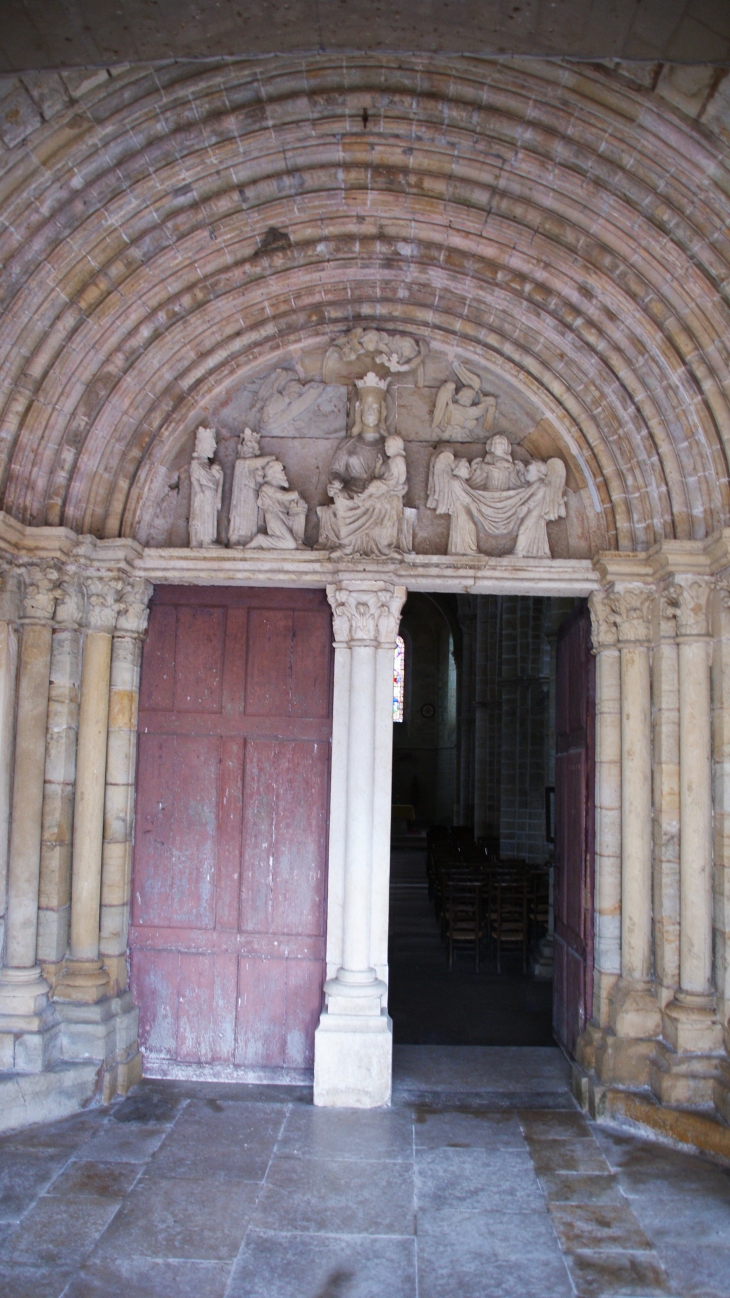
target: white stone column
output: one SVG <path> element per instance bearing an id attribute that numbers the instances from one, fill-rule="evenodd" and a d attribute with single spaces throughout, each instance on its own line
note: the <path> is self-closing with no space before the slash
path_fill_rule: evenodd
<path id="1" fill-rule="evenodd" d="M 102 859 L 100 923 L 100 956 L 109 976 L 111 994 L 125 991 L 127 984 L 126 953 L 130 906 L 139 693 L 142 646 L 149 616 L 148 604 L 153 588 L 148 582 L 135 578 L 122 593 L 122 606 L 118 615 L 112 643 Z"/>
<path id="2" fill-rule="evenodd" d="M 652 980 L 652 770 L 650 648 L 653 589 L 629 584 L 614 592 L 612 602 L 616 616 L 620 654 L 621 715 L 621 977 L 610 995 L 610 1024 L 617 1037 L 642 1043 L 623 1052 L 621 1075 L 626 1082 L 644 1081 L 650 1048 L 645 1044 L 660 1033 L 661 1020 Z"/>
<path id="3" fill-rule="evenodd" d="M 705 1076 L 706 1101 L 712 1098 L 712 1070 L 696 1058 L 689 1066 L 681 1056 L 714 1054 L 723 1048 L 722 1028 L 717 1016 L 713 980 L 713 835 L 712 812 L 711 647 L 709 635 L 708 610 L 711 582 L 698 577 L 676 576 L 665 592 L 676 617 L 679 669 L 680 936 L 679 941 L 679 989 L 663 1014 L 663 1037 L 680 1058 L 673 1060 L 664 1052 L 664 1072 L 655 1079 L 661 1098 L 674 1103 L 701 1102 L 700 1077 Z"/>
<path id="4" fill-rule="evenodd" d="M 334 929 L 327 947 L 330 960 L 337 951 L 341 964 L 325 984 L 326 1003 L 315 1036 L 314 1103 L 322 1106 L 373 1107 L 390 1103 L 392 1060 L 392 1025 L 384 1005 L 388 988 L 376 969 L 387 935 L 387 883 L 389 867 L 389 842 L 380 823 L 384 817 L 389 828 L 390 785 L 392 746 L 387 744 L 388 721 L 392 726 L 392 654 L 406 588 L 379 581 L 353 578 L 327 588 L 333 614 L 336 660 L 333 765 L 336 753 L 346 769 L 332 776 L 335 890 L 328 918 Z M 389 658 L 389 689 L 385 691 L 385 665 Z M 346 681 L 347 701 L 343 696 Z"/>
<path id="5" fill-rule="evenodd" d="M 594 1019 L 603 1028 L 609 1021 L 609 995 L 621 973 L 621 676 L 615 612 L 605 591 L 591 596 L 589 604 L 591 614 L 593 647 L 596 657 L 595 784 L 595 884 L 594 907 Z"/>
<path id="6" fill-rule="evenodd" d="M 53 612 L 58 591 L 58 569 L 53 562 L 30 564 L 24 568 L 24 596 L 22 610 L 22 634 L 19 659 L 11 825 L 8 868 L 8 901 L 4 967 L 0 973 L 0 1035 L 4 1063 L 20 1071 L 38 1072 L 48 1060 L 54 1014 L 48 1002 L 48 986 L 36 961 L 41 834 Z M 9 1061 L 11 1035 L 14 1043 Z"/>
<path id="7" fill-rule="evenodd" d="M 109 979 L 99 957 L 99 937 L 102 851 L 112 635 L 118 611 L 119 580 L 105 574 L 86 578 L 87 624 L 84 637 L 75 788 L 69 956 L 56 989 L 56 998 L 92 1004 L 109 993 Z"/>

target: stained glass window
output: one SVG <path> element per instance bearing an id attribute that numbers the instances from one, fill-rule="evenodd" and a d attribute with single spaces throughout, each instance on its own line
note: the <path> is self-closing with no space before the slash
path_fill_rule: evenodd
<path id="1" fill-rule="evenodd" d="M 404 694 L 405 672 L 405 645 L 402 637 L 397 635 L 394 656 L 393 689 L 393 722 L 404 722 Z"/>

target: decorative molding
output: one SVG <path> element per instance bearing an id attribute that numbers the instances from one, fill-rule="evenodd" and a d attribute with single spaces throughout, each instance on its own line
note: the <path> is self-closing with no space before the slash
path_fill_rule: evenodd
<path id="1" fill-rule="evenodd" d="M 349 584 L 327 586 L 327 596 L 332 608 L 335 643 L 340 645 L 369 644 L 384 647 L 394 647 L 399 625 L 401 611 L 408 592 L 404 586 L 381 584 L 375 586 L 359 581 Z"/>

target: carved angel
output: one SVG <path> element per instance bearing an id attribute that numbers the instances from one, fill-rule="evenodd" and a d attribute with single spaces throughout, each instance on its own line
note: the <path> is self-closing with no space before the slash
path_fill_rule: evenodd
<path id="1" fill-rule="evenodd" d="M 415 339 L 409 335 L 391 334 L 381 330 L 357 326 L 328 348 L 323 367 L 323 378 L 325 383 L 333 382 L 336 364 L 349 363 L 364 357 L 367 365 L 375 363 L 382 365 L 392 373 L 414 373 L 417 387 L 423 385 L 423 361 L 428 352 L 428 342 L 424 339 Z"/>
<path id="2" fill-rule="evenodd" d="M 432 420 L 432 431 L 442 441 L 456 440 L 460 441 L 475 440 L 478 435 L 477 426 L 484 416 L 484 431 L 491 431 L 497 407 L 497 397 L 486 395 L 482 401 L 478 399 L 481 392 L 481 378 L 458 361 L 452 367 L 463 385 L 457 393 L 457 383 L 450 381 L 444 383 L 439 390 Z"/>

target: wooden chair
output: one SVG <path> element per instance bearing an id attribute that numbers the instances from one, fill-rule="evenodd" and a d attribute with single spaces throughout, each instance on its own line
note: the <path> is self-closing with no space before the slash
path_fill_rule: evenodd
<path id="1" fill-rule="evenodd" d="M 490 939 L 496 947 L 497 972 L 501 974 L 501 959 L 503 950 L 521 950 L 523 971 L 527 971 L 527 961 L 529 937 L 529 910 L 528 906 L 529 890 L 528 878 L 523 875 L 513 873 L 511 877 L 502 873 L 496 875 L 493 883 L 490 910 Z"/>
<path id="2" fill-rule="evenodd" d="M 481 907 L 482 887 L 481 881 L 472 879 L 468 880 L 462 878 L 449 880 L 446 914 L 446 929 L 449 970 L 453 967 L 454 946 L 473 944 L 475 956 L 475 971 L 479 973 L 480 946 L 483 935 L 482 906 Z"/>

